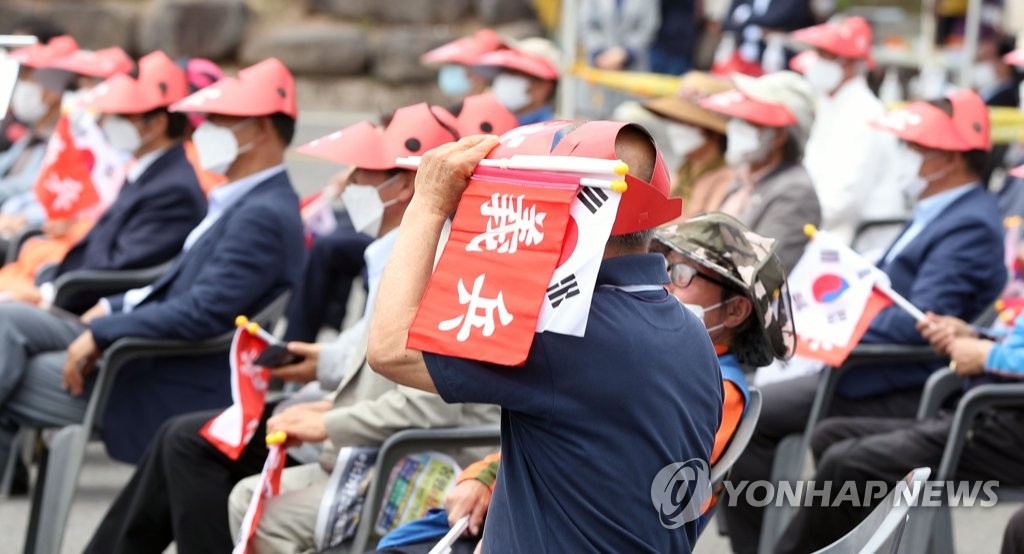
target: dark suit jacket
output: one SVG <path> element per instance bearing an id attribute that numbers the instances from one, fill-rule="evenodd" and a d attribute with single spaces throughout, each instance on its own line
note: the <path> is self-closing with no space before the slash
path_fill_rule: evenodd
<path id="1" fill-rule="evenodd" d="M 265 180 L 230 208 L 178 259 L 169 271 L 156 282 L 150 295 L 130 313 L 120 313 L 96 320 L 89 326 L 101 351 L 122 337 L 200 341 L 231 331 L 237 314 L 253 315 L 298 283 L 304 263 L 305 249 L 297 197 L 285 172 L 281 172 Z M 162 423 L 173 416 L 196 411 L 223 408 L 231 403 L 229 362 L 226 355 L 200 357 L 145 359 L 129 364 L 116 379 L 102 425 L 103 437 L 112 458 L 135 462 Z M 114 306 L 122 305 L 123 295 L 111 299 Z"/>
<path id="2" fill-rule="evenodd" d="M 1003 264 L 1003 232 L 995 198 L 980 187 L 976 187 L 949 206 L 899 253 L 887 264 L 882 263 L 879 267 L 889 276 L 893 288 L 921 310 L 954 316 L 969 322 L 978 317 L 1001 293 L 1007 281 L 1007 272 Z M 940 363 L 875 367 L 855 370 L 840 379 L 838 392 L 847 397 L 863 397 L 922 387 L 928 377 Z M 918 345 L 927 344 L 916 329 L 913 317 L 898 307 L 893 306 L 882 311 L 872 322 L 861 342 Z"/>
<path id="3" fill-rule="evenodd" d="M 82 269 L 95 270 L 122 270 L 143 268 L 164 263 L 178 254 L 187 235 L 206 215 L 207 202 L 194 171 L 181 145 L 176 145 L 155 160 L 134 183 L 124 185 L 114 202 L 85 237 L 72 248 L 60 263 L 41 272 L 36 279 L 39 283 L 52 281 L 69 272 Z M 92 307 L 100 298 L 99 294 L 81 293 L 70 298 L 58 307 L 80 314 Z"/>

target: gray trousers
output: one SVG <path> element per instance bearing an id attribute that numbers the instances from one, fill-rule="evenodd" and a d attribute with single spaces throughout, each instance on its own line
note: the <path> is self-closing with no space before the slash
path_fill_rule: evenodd
<path id="1" fill-rule="evenodd" d="M 47 426 L 57 427 L 82 421 L 88 400 L 92 380 L 87 381 L 86 389 L 82 396 L 74 397 L 62 389 L 62 375 L 67 347 L 87 328 L 76 319 L 54 315 L 35 307 L 19 303 L 2 303 L 0 307 L 0 475 L 6 464 L 13 439 L 20 425 Z"/>

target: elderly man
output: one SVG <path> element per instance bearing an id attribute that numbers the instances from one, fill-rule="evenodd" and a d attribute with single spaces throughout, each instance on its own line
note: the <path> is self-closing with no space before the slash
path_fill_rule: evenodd
<path id="1" fill-rule="evenodd" d="M 820 204 L 811 179 L 801 162 L 807 137 L 814 119 L 814 108 L 809 87 L 797 73 L 780 71 L 756 79 L 738 74 L 732 77 L 737 90 L 716 94 L 701 101 L 701 106 L 729 117 L 726 132 L 727 139 L 726 162 L 736 170 L 736 176 L 719 209 L 737 218 L 755 232 L 778 241 L 778 255 L 787 271 L 792 270 L 802 253 L 808 239 L 802 230 L 805 224 L 819 225 L 821 218 Z"/>
<path id="2" fill-rule="evenodd" d="M 596 121 L 545 126 L 537 141 L 573 147 L 627 162 L 630 172 L 599 272 L 583 338 L 546 332 L 535 335 L 524 365 L 512 368 L 409 349 L 406 340 L 429 278 L 441 230 L 449 214 L 454 212 L 477 164 L 498 144 L 494 137 L 471 137 L 427 154 L 417 178 L 417 196 L 407 212 L 395 246 L 395 256 L 404 262 L 386 267 L 370 332 L 369 361 L 372 368 L 404 385 L 438 393 L 448 402 L 484 402 L 502 405 L 502 467 L 484 531 L 484 552 L 690 552 L 696 539 L 696 527 L 675 494 L 652 505 L 652 490 L 661 491 L 658 476 L 688 463 L 707 466 L 722 408 L 722 385 L 714 350 L 702 323 L 679 306 L 663 287 L 668 281 L 662 256 L 647 254 L 652 227 L 679 216 L 679 203 L 668 198 L 668 174 L 650 136 L 639 127 L 621 123 Z M 664 344 L 673 344 L 688 353 L 684 363 Z M 601 240 L 583 235 L 578 240 Z M 699 507 L 699 497 L 689 503 Z"/>
<path id="3" fill-rule="evenodd" d="M 996 202 L 978 182 L 990 145 L 987 107 L 972 91 L 957 91 L 942 99 L 929 102 L 916 102 L 883 118 L 875 125 L 902 140 L 899 153 L 907 197 L 917 199 L 913 219 L 884 255 L 878 267 L 889 276 L 893 289 L 921 309 L 970 320 L 979 316 L 999 294 L 1006 282 L 1002 236 Z M 828 415 L 853 417 L 912 418 L 916 412 L 924 383 L 940 363 L 885 364 L 853 370 L 841 377 Z M 774 451 L 784 436 L 802 431 L 814 399 L 818 378 L 815 374 L 763 387 L 763 411 L 750 445 L 733 469 L 732 479 L 752 481 L 769 478 Z M 915 345 L 925 343 L 912 316 L 894 305 L 879 312 L 861 339 L 862 343 Z M 762 511 L 741 499 L 726 509 L 733 548 L 738 552 L 754 552 L 761 523 Z"/>

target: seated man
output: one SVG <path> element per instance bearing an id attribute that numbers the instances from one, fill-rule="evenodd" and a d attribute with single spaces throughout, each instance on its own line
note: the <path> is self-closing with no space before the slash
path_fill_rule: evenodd
<path id="1" fill-rule="evenodd" d="M 364 252 L 370 301 L 361 321 L 340 335 L 335 343 L 328 345 L 289 343 L 291 351 L 305 357 L 302 362 L 272 370 L 274 376 L 297 382 L 317 381 L 322 391 L 334 390 L 334 409 L 329 402 L 298 405 L 284 410 L 270 421 L 272 426 L 286 425 L 292 437 L 317 442 L 315 438 L 288 425 L 309 424 L 309 432 L 325 434 L 336 447 L 380 444 L 394 431 L 410 427 L 449 426 L 497 421 L 495 409 L 478 406 L 446 406 L 438 398 L 390 383 L 365 367 L 366 331 L 383 266 L 389 256 L 398 225 L 411 198 L 414 172 L 396 167 L 394 156 L 386 157 L 385 151 L 413 155 L 454 139 L 454 135 L 437 121 L 425 103 L 398 109 L 386 129 L 365 121 L 301 148 L 306 153 L 355 167 L 350 187 L 364 187 L 365 196 L 388 205 L 381 215 L 378 237 Z M 174 540 L 180 552 L 229 553 L 234 541 L 230 530 L 227 505 L 233 485 L 243 477 L 260 472 L 267 455 L 263 424 L 237 460 L 231 460 L 197 433 L 218 411 L 205 411 L 174 418 L 161 429 L 128 485 L 119 495 L 85 551 L 107 553 L 161 552 Z M 280 521 L 293 521 L 300 534 L 309 530 L 309 537 L 293 544 L 310 544 L 319 498 L 328 472 L 315 464 L 297 469 L 312 475 L 323 474 L 317 491 L 306 498 L 312 503 L 301 514 L 281 513 Z M 265 536 L 281 530 L 264 527 L 277 517 L 273 506 L 266 506 L 258 540 L 276 540 Z M 368 207 L 350 193 L 344 204 L 354 213 Z M 323 455 L 324 467 L 332 468 L 337 449 Z M 419 149 L 411 152 L 406 145 L 411 135 L 419 138 Z M 272 408 L 267 406 L 262 419 L 270 418 Z M 360 135 L 346 132 L 355 129 L 370 132 Z M 263 551 L 284 551 L 275 545 Z M 239 500 L 243 513 L 246 501 Z M 286 485 L 292 471 L 285 473 Z"/>
<path id="2" fill-rule="evenodd" d="M 854 417 L 829 419 L 816 428 L 812 441 L 817 467 L 816 481 L 854 482 L 860 485 L 858 495 L 861 499 L 867 481 L 882 481 L 894 485 L 915 467 L 939 468 L 953 422 L 953 413 L 948 411 L 922 422 L 911 419 Z M 1019 316 L 1005 340 L 992 340 L 997 333 L 988 330 L 983 338 L 974 327 L 959 319 L 929 313 L 927 320 L 918 324 L 918 328 L 940 355 L 951 358 L 950 368 L 965 379 L 968 386 L 996 382 L 1020 382 L 1024 377 L 1024 316 Z M 997 481 L 1000 486 L 1017 487 L 1024 485 L 1024 429 L 1020 424 L 1024 409 L 991 410 L 971 431 L 970 439 L 965 445 L 956 472 L 956 480 L 974 482 Z M 840 503 L 829 507 L 816 505 L 800 509 L 780 540 L 778 553 L 804 553 L 819 549 L 842 537 L 869 513 L 873 507 Z"/>
<path id="3" fill-rule="evenodd" d="M 775 294 L 786 295 L 784 276 L 780 261 L 774 253 L 775 241 L 755 234 L 733 218 L 721 213 L 711 213 L 677 224 L 671 224 L 657 229 L 652 250 L 664 254 L 667 260 L 670 282 L 666 287 L 684 306 L 704 321 L 719 356 L 724 392 L 723 411 L 709 462 L 714 465 L 728 446 L 742 419 L 749 395 L 743 368 L 765 366 L 773 360 L 790 357 L 793 344 L 792 318 L 788 301 L 772 303 Z M 446 498 L 447 521 L 452 525 L 464 516 L 470 515 L 469 534 L 477 538 L 496 483 L 500 454 L 494 454 L 467 468 L 459 477 L 457 486 Z M 441 527 L 436 539 L 394 548 L 381 548 L 383 552 L 409 554 L 427 551 L 448 530 Z M 706 523 L 706 516 L 701 518 L 701 531 Z"/>
<path id="4" fill-rule="evenodd" d="M 912 221 L 884 255 L 878 267 L 890 277 L 893 289 L 920 309 L 971 320 L 979 316 L 1003 289 L 1007 278 L 1002 256 L 1003 240 L 996 202 L 978 181 L 990 146 L 987 108 L 975 93 L 961 90 L 942 100 L 917 102 L 880 120 L 879 127 L 900 138 L 905 193 L 917 201 Z M 841 377 L 828 415 L 914 418 L 925 381 L 940 364 L 936 362 L 860 368 Z M 819 376 L 810 375 L 762 387 L 763 410 L 749 448 L 734 466 L 731 478 L 736 481 L 769 479 L 775 449 L 784 436 L 803 431 L 816 393 Z M 916 328 L 914 317 L 894 305 L 878 313 L 862 338 L 862 343 L 920 345 L 926 342 Z M 739 553 L 755 551 L 763 512 L 740 497 L 725 509 L 733 549 Z"/>
<path id="5" fill-rule="evenodd" d="M 82 420 L 93 380 L 89 378 L 102 351 L 119 339 L 129 337 L 201 341 L 230 331 L 237 314 L 254 314 L 295 285 L 303 260 L 303 239 L 297 199 L 283 166 L 283 154 L 293 134 L 296 109 L 292 76 L 278 60 L 271 58 L 242 71 L 237 79 L 224 80 L 172 106 L 172 111 L 204 111 L 210 118 L 195 135 L 202 165 L 222 169 L 231 181 L 212 194 L 209 213 L 185 240 L 183 252 L 170 270 L 151 286 L 106 299 L 78 319 L 53 315 L 40 309 L 15 303 L 0 306 L 0 428 L 0 460 L 6 460 L 10 442 L 18 423 L 42 426 L 62 426 Z M 103 421 L 103 437 L 111 456 L 122 461 L 136 461 L 162 422 L 175 414 L 227 406 L 231 401 L 230 373 L 224 354 L 211 356 L 150 358 L 132 362 L 115 380 Z"/>
<path id="6" fill-rule="evenodd" d="M 112 145 L 119 150 L 132 153 L 135 160 L 115 201 L 94 226 L 67 254 L 60 263 L 45 269 L 36 276 L 39 287 L 11 291 L 18 300 L 33 304 L 49 304 L 53 299 L 53 281 L 68 272 L 82 269 L 97 270 L 116 270 L 142 268 L 166 262 L 179 253 L 187 235 L 202 219 L 206 212 L 206 201 L 194 171 L 185 155 L 182 142 L 187 122 L 183 114 L 167 112 L 167 107 L 189 95 L 185 72 L 162 52 L 158 51 L 141 58 L 137 79 L 121 74 L 103 83 L 92 98 L 91 108 L 105 115 L 102 127 Z M 81 293 L 57 306 L 79 315 L 97 303 L 99 294 Z"/>
<path id="7" fill-rule="evenodd" d="M 669 282 L 663 257 L 647 253 L 653 227 L 679 217 L 681 205 L 668 197 L 669 175 L 651 137 L 640 127 L 619 122 L 592 121 L 555 124 L 534 135 L 537 141 L 557 143 L 553 153 L 581 150 L 606 159 L 621 159 L 629 165 L 628 190 L 624 191 L 603 256 L 583 338 L 547 332 L 535 334 L 525 365 L 513 368 L 408 349 L 407 336 L 431 274 L 435 251 L 447 216 L 454 212 L 477 164 L 499 143 L 495 137 L 470 137 L 430 152 L 423 159 L 417 179 L 417 198 L 404 217 L 394 249 L 395 261 L 386 267 L 370 332 L 368 356 L 370 367 L 403 385 L 439 393 L 446 402 L 484 402 L 502 405 L 502 465 L 483 535 L 483 552 L 690 552 L 696 539 L 696 524 L 684 516 L 679 496 L 652 503 L 659 474 L 708 464 L 722 408 L 722 384 L 715 353 L 704 326 L 663 288 Z M 605 240 L 580 234 L 578 241 Z M 699 506 L 699 495 L 691 497 L 688 505 Z"/>
<path id="8" fill-rule="evenodd" d="M 510 44 L 506 48 L 484 53 L 474 63 L 475 69 L 486 73 L 495 74 L 490 88 L 505 108 L 514 113 L 520 125 L 524 125 L 551 120 L 554 116 L 553 103 L 559 80 L 559 51 L 551 41 L 536 36 Z"/>

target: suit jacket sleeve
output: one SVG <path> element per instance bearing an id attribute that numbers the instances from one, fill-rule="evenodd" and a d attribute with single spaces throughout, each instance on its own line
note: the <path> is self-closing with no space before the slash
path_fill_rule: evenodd
<path id="1" fill-rule="evenodd" d="M 993 298 L 1005 285 L 1006 273 L 1002 263 L 1001 243 L 992 234 L 990 229 L 979 220 L 974 220 L 947 233 L 939 244 L 933 246 L 916 272 L 912 287 L 907 299 L 921 310 L 970 319 L 974 314 L 963 314 L 965 306 L 979 305 L 977 297 L 982 291 L 992 291 Z M 925 344 L 924 339 L 915 327 L 916 322 L 910 314 L 894 305 L 877 314 L 861 341 L 866 343 Z"/>
<path id="2" fill-rule="evenodd" d="M 279 271 L 274 270 L 284 258 L 284 249 L 297 246 L 285 244 L 283 213 L 266 205 L 261 205 L 238 214 L 224 224 L 228 225 L 211 257 L 207 260 L 186 293 L 174 296 L 160 302 L 144 303 L 131 312 L 95 319 L 90 327 L 101 350 L 119 338 L 127 336 L 145 338 L 196 341 L 206 339 L 228 330 L 239 312 L 253 305 L 279 280 Z"/>
<path id="3" fill-rule="evenodd" d="M 104 270 L 134 269 L 155 265 L 168 260 L 180 251 L 185 238 L 203 217 L 203 207 L 196 204 L 196 195 L 190 194 L 185 186 L 160 183 L 166 190 L 160 194 L 154 194 L 141 203 L 139 211 L 131 216 L 128 223 L 119 231 L 112 248 L 103 252 L 90 252 L 89 269 Z"/>
<path id="4" fill-rule="evenodd" d="M 388 437 L 401 430 L 415 427 L 420 428 L 451 427 L 462 424 L 462 406 L 458 404 L 448 404 L 438 395 L 403 386 L 398 386 L 373 399 L 332 409 L 324 417 L 328 437 L 334 445 L 346 446 L 382 444 Z M 360 371 L 373 371 L 368 367 L 363 367 Z"/>

